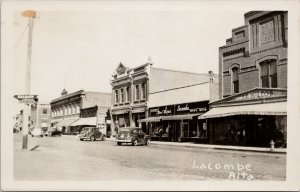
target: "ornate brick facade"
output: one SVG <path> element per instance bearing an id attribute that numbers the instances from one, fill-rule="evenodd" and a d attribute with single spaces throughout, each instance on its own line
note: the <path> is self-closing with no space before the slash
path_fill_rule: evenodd
<path id="1" fill-rule="evenodd" d="M 232 30 L 232 37 L 226 40 L 226 45 L 219 48 L 219 68 L 220 82 L 219 93 L 221 99 L 234 94 L 233 76 L 232 69 L 238 69 L 238 93 L 243 92 L 258 87 L 287 88 L 287 34 L 288 30 L 287 23 L 287 12 L 283 11 L 252 11 L 244 14 L 245 21 L 245 25 Z M 273 81 L 272 85 L 267 81 L 266 85 L 264 84 L 262 68 L 261 66 L 263 62 L 271 62 L 273 60 L 276 66 L 274 68 L 275 72 L 272 72 L 270 66 L 267 72 L 270 77 L 270 82 Z M 273 78 L 271 73 L 275 74 Z"/>

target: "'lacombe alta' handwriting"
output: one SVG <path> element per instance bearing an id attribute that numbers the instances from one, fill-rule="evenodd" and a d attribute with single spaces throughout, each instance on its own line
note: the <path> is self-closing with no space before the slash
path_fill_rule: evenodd
<path id="1" fill-rule="evenodd" d="M 195 159 L 193 162 L 193 169 L 206 170 L 222 170 L 229 171 L 229 175 L 228 179 L 233 180 L 254 180 L 254 178 L 252 174 L 250 173 L 251 171 L 251 164 L 247 163 L 248 164 L 243 164 L 239 163 L 235 164 L 230 164 L 212 163 L 206 163 L 208 164 L 202 163 L 196 163 Z"/>

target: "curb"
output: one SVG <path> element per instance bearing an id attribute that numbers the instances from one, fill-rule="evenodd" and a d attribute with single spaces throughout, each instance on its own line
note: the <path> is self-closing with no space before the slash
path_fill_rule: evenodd
<path id="1" fill-rule="evenodd" d="M 282 151 L 274 150 L 276 151 L 270 151 L 270 149 L 266 149 L 262 148 L 255 149 L 251 148 L 252 149 L 242 148 L 238 148 L 227 146 L 219 146 L 209 145 L 205 146 L 201 145 L 202 146 L 195 146 L 198 144 L 193 145 L 183 144 L 182 143 L 178 144 L 165 143 L 151 142 L 151 145 L 163 145 L 168 146 L 181 147 L 192 148 L 207 149 L 224 150 L 236 151 L 251 152 L 268 153 L 270 153 L 275 154 L 273 153 L 280 154 L 286 154 L 286 150 Z"/>
<path id="2" fill-rule="evenodd" d="M 286 149 L 284 150 L 276 150 L 272 151 L 268 148 L 252 148 L 254 147 L 249 148 L 245 147 L 241 147 L 241 148 L 233 146 L 234 147 L 228 146 L 220 146 L 205 144 L 199 144 L 179 143 L 175 142 L 173 143 L 169 143 L 157 141 L 153 141 L 152 140 L 151 145 L 157 145 L 179 147 L 191 148 L 206 149 L 222 150 L 233 151 L 252 152 L 264 153 L 277 154 L 287 154 Z M 109 141 L 114 142 L 115 138 L 106 138 L 105 141 Z M 63 135 L 61 136 L 73 137 L 71 136 L 76 137 L 76 135 Z"/>

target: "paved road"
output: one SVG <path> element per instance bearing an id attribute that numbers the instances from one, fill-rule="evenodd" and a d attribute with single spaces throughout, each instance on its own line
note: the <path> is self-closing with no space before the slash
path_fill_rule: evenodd
<path id="1" fill-rule="evenodd" d="M 29 138 L 29 149 L 35 149 L 31 151 L 21 151 L 21 145 L 22 134 L 14 134 L 14 175 L 16 180 L 68 180 L 72 181 L 76 180 L 87 181 L 119 179 L 150 180 L 205 180 L 210 179 L 271 180 L 285 180 L 286 172 L 286 154 L 268 154 L 260 153 L 202 149 L 188 148 L 173 146 L 149 145 L 151 146 L 118 146 L 112 141 L 81 141 L 75 136 L 50 137 L 36 138 Z"/>

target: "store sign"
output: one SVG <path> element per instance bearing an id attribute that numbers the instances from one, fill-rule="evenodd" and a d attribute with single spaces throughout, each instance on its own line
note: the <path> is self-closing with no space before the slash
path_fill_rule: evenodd
<path id="1" fill-rule="evenodd" d="M 203 112 L 207 111 L 206 107 L 200 107 L 200 108 L 196 106 L 189 106 L 189 104 L 184 104 L 186 105 L 178 105 L 176 108 L 176 112 L 183 112 L 196 113 Z"/>
<path id="2" fill-rule="evenodd" d="M 231 99 L 234 100 L 244 100 L 257 99 L 271 97 L 278 95 L 280 94 L 276 94 L 273 90 L 258 90 L 258 91 L 246 93 L 242 95 L 236 96 L 238 97 Z"/>
<path id="3" fill-rule="evenodd" d="M 160 109 L 157 111 L 157 115 L 168 115 L 172 114 L 172 110 L 171 107 L 166 107 L 168 106 L 164 107 L 166 108 Z"/>

